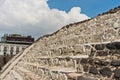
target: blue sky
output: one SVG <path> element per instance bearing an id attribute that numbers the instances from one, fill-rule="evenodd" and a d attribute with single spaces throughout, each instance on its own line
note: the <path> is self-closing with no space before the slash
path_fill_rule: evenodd
<path id="1" fill-rule="evenodd" d="M 120 0 L 49 0 L 48 3 L 51 9 L 52 8 L 56 8 L 60 10 L 65 10 L 67 12 L 73 7 L 80 7 L 81 9 L 81 13 L 84 13 L 90 17 L 94 17 L 101 13 L 105 12 L 111 9 L 120 5 Z"/>

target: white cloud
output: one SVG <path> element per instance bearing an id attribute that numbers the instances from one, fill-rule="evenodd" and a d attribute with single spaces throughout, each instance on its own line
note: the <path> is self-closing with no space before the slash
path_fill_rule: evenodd
<path id="1" fill-rule="evenodd" d="M 67 24 L 75 22 L 84 20 L 90 18 L 87 15 L 79 13 L 81 12 L 81 9 L 78 7 L 74 7 L 69 11 L 71 12 L 66 13 L 65 11 L 61 11 L 57 9 L 50 9 L 47 3 L 47 0 L 0 0 L 0 34 L 3 33 L 15 33 L 28 34 L 32 35 L 36 37 L 38 37 L 44 34 L 52 32 L 58 29 Z"/>

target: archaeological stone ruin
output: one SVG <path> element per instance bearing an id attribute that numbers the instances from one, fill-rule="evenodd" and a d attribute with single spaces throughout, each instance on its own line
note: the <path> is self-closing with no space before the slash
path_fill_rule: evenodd
<path id="1" fill-rule="evenodd" d="M 46 35 L 42 37 L 41 37 L 34 43 L 22 52 L 18 54 L 12 59 L 3 67 L 1 72 L 0 75 L 0 79 L 3 80 L 120 80 L 120 6 L 116 8 L 104 13 L 99 15 L 95 18 L 72 24 L 65 26 L 52 34 Z"/>

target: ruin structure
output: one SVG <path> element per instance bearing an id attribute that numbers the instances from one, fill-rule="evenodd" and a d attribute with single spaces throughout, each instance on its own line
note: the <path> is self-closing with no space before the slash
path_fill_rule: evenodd
<path id="1" fill-rule="evenodd" d="M 0 76 L 1 80 L 120 80 L 120 7 L 115 8 L 111 10 L 96 17 L 95 18 L 80 22 L 68 25 L 59 30 L 52 34 L 41 37 L 33 44 L 31 46 L 24 50 L 24 52 L 18 54 L 10 61 L 3 68 Z"/>

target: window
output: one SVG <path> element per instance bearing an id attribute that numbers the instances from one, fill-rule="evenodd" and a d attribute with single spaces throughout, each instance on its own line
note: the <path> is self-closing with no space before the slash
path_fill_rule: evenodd
<path id="1" fill-rule="evenodd" d="M 11 46 L 10 52 L 13 52 L 14 50 L 13 46 L 12 48 Z"/>
<path id="2" fill-rule="evenodd" d="M 7 47 L 5 45 L 4 50 L 5 51 L 7 51 Z"/>
<path id="3" fill-rule="evenodd" d="M 19 53 L 19 47 L 17 47 L 16 50 L 16 54 Z"/>
<path id="4" fill-rule="evenodd" d="M 26 49 L 24 48 L 23 46 L 22 50 Z"/>

